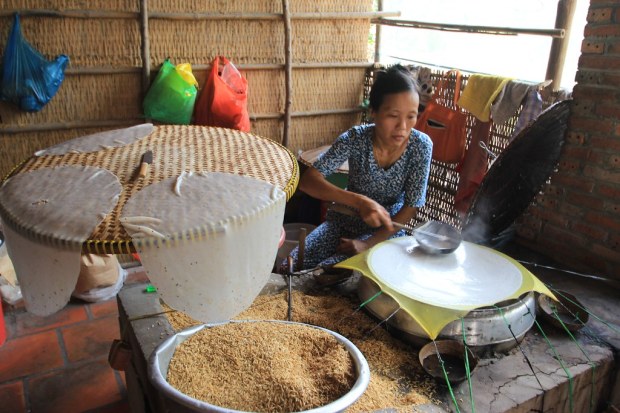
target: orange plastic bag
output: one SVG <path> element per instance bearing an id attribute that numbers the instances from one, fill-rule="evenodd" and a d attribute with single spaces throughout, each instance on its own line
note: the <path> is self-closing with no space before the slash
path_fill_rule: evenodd
<path id="1" fill-rule="evenodd" d="M 222 56 L 218 56 L 213 61 L 206 85 L 200 94 L 195 106 L 194 123 L 199 125 L 216 126 L 240 130 L 246 132 L 250 131 L 250 123 L 247 105 L 247 81 L 236 69 L 228 59 Z M 220 59 L 223 64 L 220 68 Z"/>
<path id="2" fill-rule="evenodd" d="M 446 72 L 436 87 L 433 99 L 429 101 L 423 112 L 418 117 L 415 129 L 428 134 L 433 142 L 432 158 L 437 161 L 449 163 L 459 163 L 463 158 L 465 151 L 467 134 L 466 129 L 467 113 L 458 108 L 454 109 L 444 106 L 438 102 L 439 97 L 445 95 L 444 85 L 451 73 L 455 72 L 456 76 L 456 82 L 454 98 L 455 107 L 460 93 L 461 74 L 457 70 Z"/>

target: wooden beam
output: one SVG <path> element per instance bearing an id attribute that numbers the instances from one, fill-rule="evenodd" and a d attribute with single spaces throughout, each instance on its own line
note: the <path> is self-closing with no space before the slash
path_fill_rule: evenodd
<path id="1" fill-rule="evenodd" d="M 292 97 L 292 48 L 291 27 L 291 23 L 288 0 L 282 0 L 283 18 L 284 26 L 285 69 L 285 94 L 284 117 L 283 134 L 282 145 L 287 148 L 288 145 L 290 132 Z"/>
<path id="2" fill-rule="evenodd" d="M 576 8 L 576 0 L 559 0 L 557 8 L 555 27 L 565 31 L 565 36 L 562 38 L 554 38 L 552 41 L 545 79 L 552 79 L 551 89 L 555 91 L 559 90 L 569 41 L 570 37 L 571 26 Z"/>
<path id="3" fill-rule="evenodd" d="M 375 24 L 409 28 L 426 29 L 444 31 L 460 32 L 465 33 L 478 33 L 498 35 L 517 35 L 521 34 L 547 36 L 563 38 L 565 34 L 565 29 L 541 29 L 515 28 L 488 26 L 474 26 L 455 24 L 444 24 L 405 20 L 386 19 L 380 18 L 378 19 L 372 19 L 370 22 Z"/>
<path id="4" fill-rule="evenodd" d="M 58 123 L 35 124 L 29 125 L 11 125 L 0 127 L 0 134 L 14 134 L 32 132 L 50 131 L 83 128 L 89 128 L 102 127 L 100 128 L 124 127 L 139 124 L 147 121 L 143 118 L 134 118 L 136 119 L 118 120 L 89 120 Z M 311 111 L 293 112 L 290 113 L 291 118 L 300 117 L 320 116 L 358 113 L 364 110 L 359 107 L 354 108 L 342 109 L 331 109 Z M 274 119 L 284 119 L 285 113 L 260 113 L 256 114 L 250 114 L 251 121 Z"/>
<path id="5" fill-rule="evenodd" d="M 135 19 L 139 17 L 141 12 L 95 10 L 65 10 L 43 9 L 13 9 L 11 10 L 0 10 L 0 17 L 12 16 L 16 12 L 23 16 L 53 17 L 86 18 L 129 19 Z M 181 20 L 282 20 L 282 13 L 183 13 L 161 12 L 150 12 L 148 17 L 154 19 Z M 297 20 L 309 20 L 313 19 L 326 20 L 357 19 L 367 19 L 387 17 L 398 17 L 402 14 L 398 11 L 385 11 L 383 12 L 356 12 L 304 13 L 289 13 L 290 19 Z"/>
<path id="6" fill-rule="evenodd" d="M 68 67 L 65 71 L 65 75 L 80 75 L 84 74 L 89 75 L 110 74 L 139 73 L 143 72 L 143 68 L 139 67 L 130 67 Z M 321 62 L 311 63 L 292 63 L 291 66 L 294 69 L 326 69 L 369 68 L 373 64 L 369 62 Z M 285 64 L 234 64 L 238 69 L 247 71 L 258 70 L 281 70 L 285 68 Z M 199 64 L 191 66 L 193 71 L 210 70 L 210 64 Z M 159 69 L 149 68 L 150 72 L 155 72 Z"/>
<path id="7" fill-rule="evenodd" d="M 148 0 L 141 0 L 140 4 L 141 30 L 141 40 L 142 76 L 142 93 L 145 95 L 150 85 L 151 63 L 150 65 L 150 44 L 148 20 L 149 20 L 148 11 Z"/>
<path id="8" fill-rule="evenodd" d="M 381 33 L 382 25 L 378 24 L 375 24 L 375 43 L 374 62 L 378 64 L 381 60 L 380 50 L 381 42 Z M 378 0 L 378 10 L 380 13 L 383 9 L 383 0 Z"/>
<path id="9" fill-rule="evenodd" d="M 281 20 L 284 16 L 279 13 L 181 13 L 159 12 L 154 12 L 149 14 L 149 18 L 177 20 L 236 20 L 240 19 L 249 20 Z M 388 11 L 384 12 L 357 12 L 309 13 L 289 13 L 290 20 L 330 20 L 353 19 L 369 19 L 387 17 L 398 17 L 402 14 L 398 11 Z"/>

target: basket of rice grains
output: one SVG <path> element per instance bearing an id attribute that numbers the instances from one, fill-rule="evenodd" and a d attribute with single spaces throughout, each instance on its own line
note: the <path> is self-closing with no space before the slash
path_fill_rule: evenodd
<path id="1" fill-rule="evenodd" d="M 344 411 L 364 393 L 370 381 L 370 371 L 367 361 L 357 347 L 346 338 L 328 329 L 301 323 L 273 320 L 258 321 L 245 320 L 199 325 L 182 330 L 160 344 L 149 358 L 149 379 L 163 396 L 168 407 L 174 407 L 176 411 L 221 412 L 312 412 L 332 413 Z"/>

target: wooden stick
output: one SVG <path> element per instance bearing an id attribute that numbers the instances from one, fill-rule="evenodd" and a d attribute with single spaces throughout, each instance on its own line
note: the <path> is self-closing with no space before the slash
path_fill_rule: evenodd
<path id="1" fill-rule="evenodd" d="M 375 28 L 375 45 L 374 62 L 378 64 L 381 60 L 380 52 L 381 38 L 381 31 L 382 25 L 376 23 Z M 378 10 L 380 13 L 383 9 L 383 0 L 378 0 Z"/>
<path id="2" fill-rule="evenodd" d="M 141 14 L 137 12 L 123 11 L 83 10 L 64 10 L 42 9 L 31 10 L 21 9 L 0 10 L 0 17 L 8 17 L 13 15 L 18 12 L 23 16 L 58 17 L 82 18 L 135 19 Z M 149 18 L 156 19 L 179 20 L 280 20 L 283 14 L 277 13 L 185 13 L 163 12 L 150 12 Z M 295 13 L 291 13 L 289 18 L 300 20 L 318 19 L 323 20 L 358 19 L 367 19 L 387 17 L 400 17 L 401 11 L 386 11 L 384 12 L 365 12 Z"/>
<path id="3" fill-rule="evenodd" d="M 284 48 L 285 46 L 285 95 L 284 118 L 283 132 L 282 145 L 287 148 L 290 132 L 292 97 L 292 51 L 291 24 L 288 0 L 282 0 L 282 4 L 285 35 Z"/>
<path id="4" fill-rule="evenodd" d="M 123 126 L 129 126 L 144 123 L 144 119 L 129 119 L 125 120 L 106 120 L 84 121 L 78 121 L 58 123 L 38 124 L 7 127 L 0 127 L 0 133 L 12 134 L 28 132 L 34 132 L 80 128 L 110 127 Z"/>
<path id="5" fill-rule="evenodd" d="M 556 29 L 560 29 L 565 31 L 566 35 L 561 38 L 554 38 L 552 41 L 545 79 L 553 79 L 551 89 L 555 91 L 559 90 L 568 46 L 571 25 L 576 7 L 576 0 L 559 0 L 558 3 L 555 25 Z"/>
<path id="6" fill-rule="evenodd" d="M 150 76 L 151 72 L 150 57 L 149 21 L 148 8 L 148 0 L 141 0 L 140 6 L 141 26 L 141 38 L 142 42 L 141 46 L 142 68 L 142 90 L 144 95 L 145 95 L 150 85 Z"/>
<path id="7" fill-rule="evenodd" d="M 58 130 L 62 130 L 74 128 L 109 127 L 133 125 L 146 122 L 145 118 L 134 118 L 136 119 L 118 120 L 94 120 L 76 121 L 64 123 L 54 123 L 12 126 L 8 126 L 0 127 L 0 133 L 13 134 L 31 132 Z M 290 112 L 291 118 L 300 117 L 351 114 L 360 112 L 364 109 L 359 108 L 339 109 L 298 112 Z M 262 113 L 257 114 L 250 114 L 251 121 L 273 119 L 281 119 L 286 115 L 282 113 Z"/>
<path id="8" fill-rule="evenodd" d="M 380 18 L 378 19 L 372 19 L 371 23 L 382 25 L 401 27 L 425 29 L 471 33 L 481 33 L 499 35 L 513 35 L 522 34 L 537 35 L 555 37 L 564 37 L 566 31 L 562 29 L 540 29 L 518 28 L 499 27 L 489 26 L 474 26 L 455 24 L 445 24 L 422 22 L 418 21 L 387 19 Z"/>
<path id="9" fill-rule="evenodd" d="M 127 66 L 123 67 L 68 67 L 65 71 L 65 75 L 81 75 L 83 74 L 92 75 L 136 73 L 145 71 L 140 67 L 132 67 Z M 294 69 L 320 69 L 367 68 L 373 67 L 371 63 L 365 62 L 317 62 L 315 63 L 292 63 L 291 66 Z M 236 67 L 241 70 L 281 70 L 285 68 L 285 64 L 237 64 Z M 206 71 L 210 70 L 211 64 L 198 64 L 191 67 L 194 72 L 205 70 Z M 156 72 L 158 69 L 149 68 L 149 72 Z"/>
<path id="10" fill-rule="evenodd" d="M 176 20 L 237 20 L 241 19 L 254 20 L 277 20 L 282 19 L 283 15 L 278 13 L 184 13 L 157 12 L 150 14 L 150 18 L 154 18 Z M 355 19 L 367 19 L 387 17 L 399 17 L 402 13 L 399 11 L 384 12 L 356 12 L 304 13 L 289 13 L 289 18 L 297 20 L 309 20 L 313 19 L 326 20 Z"/>

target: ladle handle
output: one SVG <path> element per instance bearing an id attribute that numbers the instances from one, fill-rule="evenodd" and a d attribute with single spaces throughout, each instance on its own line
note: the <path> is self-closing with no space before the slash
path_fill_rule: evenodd
<path id="1" fill-rule="evenodd" d="M 358 211 L 349 207 L 348 206 L 336 203 L 332 203 L 330 206 L 330 209 L 345 215 L 359 217 Z M 396 222 L 392 220 L 393 226 L 399 229 L 404 229 L 410 231 L 415 231 L 412 227 Z"/>

